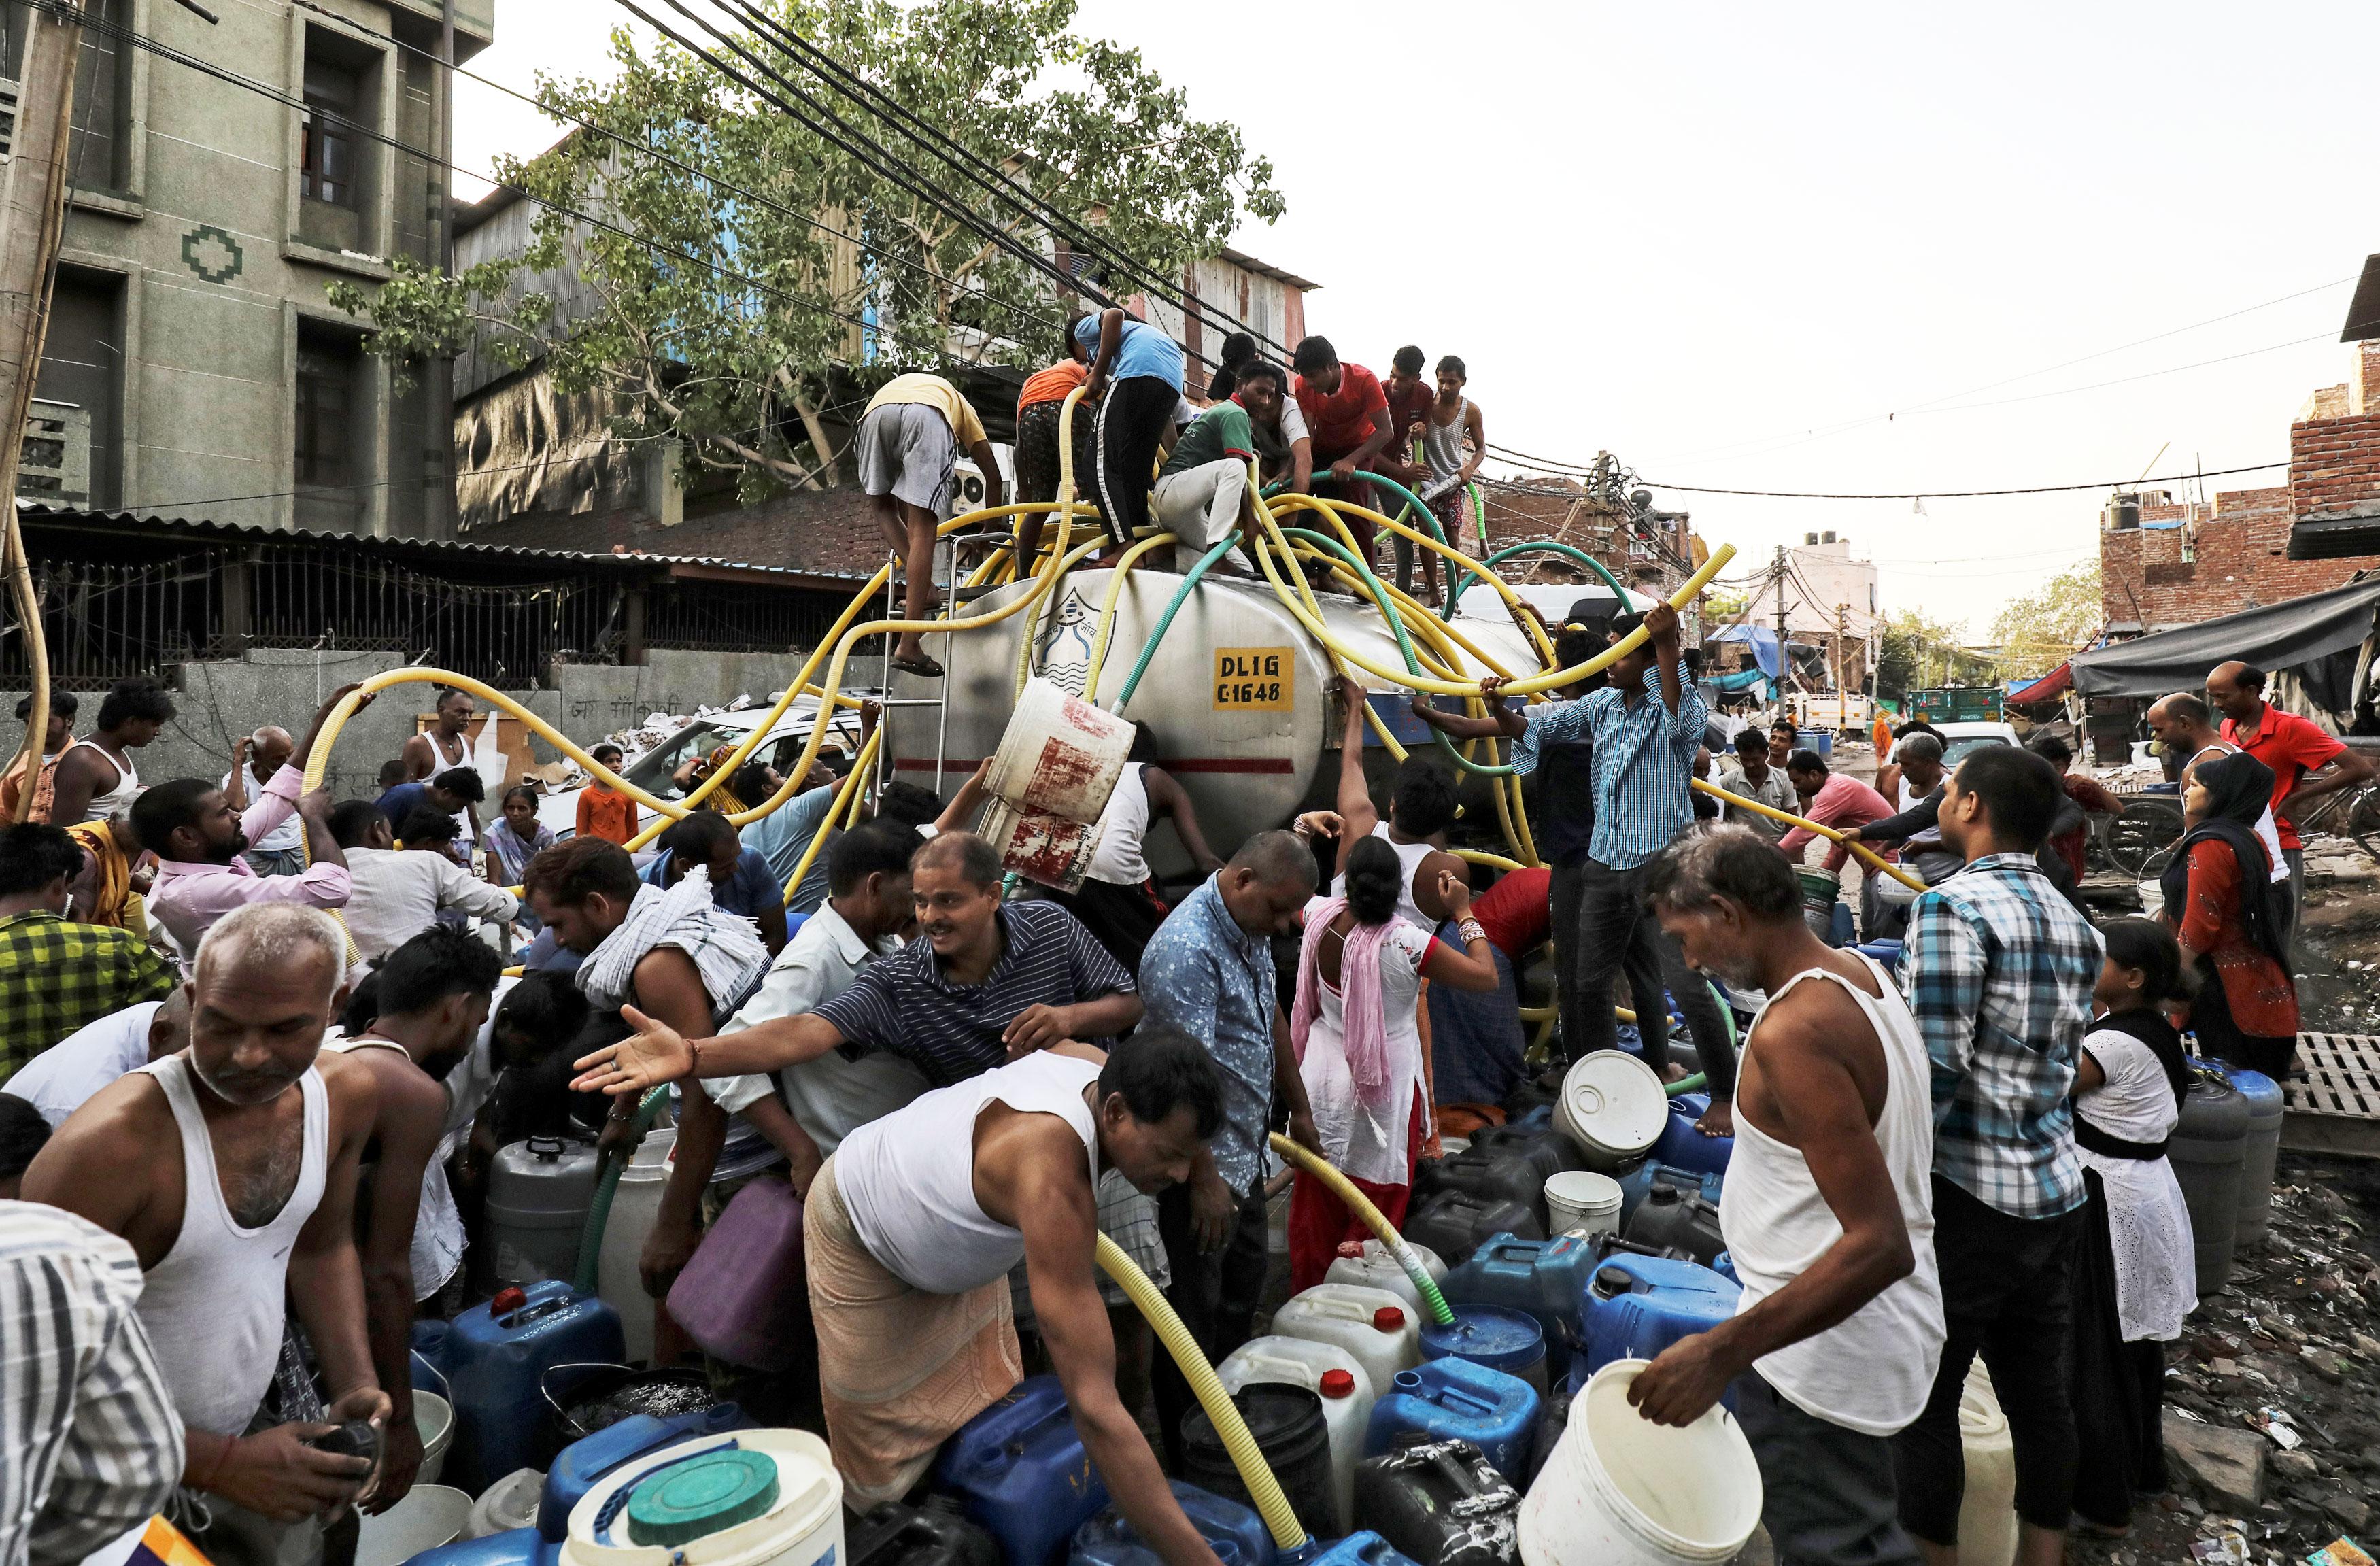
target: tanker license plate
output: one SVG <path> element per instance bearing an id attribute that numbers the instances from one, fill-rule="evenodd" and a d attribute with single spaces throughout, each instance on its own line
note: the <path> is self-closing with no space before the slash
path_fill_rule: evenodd
<path id="1" fill-rule="evenodd" d="M 1293 693 L 1293 650 L 1289 647 L 1271 648 L 1228 648 L 1216 649 L 1213 686 L 1215 710 L 1291 710 Z"/>

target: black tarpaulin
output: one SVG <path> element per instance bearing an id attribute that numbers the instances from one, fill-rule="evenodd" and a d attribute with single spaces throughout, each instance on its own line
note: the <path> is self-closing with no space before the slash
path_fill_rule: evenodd
<path id="1" fill-rule="evenodd" d="M 2380 609 L 2380 576 L 2323 592 L 2103 647 L 2076 656 L 2070 662 L 2075 685 L 2083 695 L 2157 697 L 2176 691 L 2196 691 L 2217 663 L 2237 659 L 2263 671 L 2296 668 L 2359 646 L 2374 633 L 2375 609 Z"/>

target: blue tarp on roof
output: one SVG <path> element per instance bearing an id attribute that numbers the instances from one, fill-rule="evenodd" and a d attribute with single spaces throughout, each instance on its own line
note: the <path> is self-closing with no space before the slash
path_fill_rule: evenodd
<path id="1" fill-rule="evenodd" d="M 1744 624 L 1720 631 L 1707 639 L 1718 642 L 1736 641 L 1749 643 L 1760 672 L 1773 680 L 1781 673 L 1777 635 L 1773 628 Z"/>

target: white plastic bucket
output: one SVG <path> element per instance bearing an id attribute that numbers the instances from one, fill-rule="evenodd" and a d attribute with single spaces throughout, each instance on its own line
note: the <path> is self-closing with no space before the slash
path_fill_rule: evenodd
<path id="1" fill-rule="evenodd" d="M 544 1472 L 532 1468 L 521 1468 L 494 1482 L 475 1501 L 462 1536 L 468 1541 L 534 1525 L 541 1499 Z"/>
<path id="2" fill-rule="evenodd" d="M 1986 1369 L 1980 1356 L 1972 1365 L 1962 1390 L 1960 1416 L 1965 1481 L 1957 1535 L 1959 1566 L 2012 1566 L 2019 1544 L 2019 1521 L 2014 1509 L 2015 1477 L 2012 1438 Z"/>
<path id="3" fill-rule="evenodd" d="M 1554 1110 L 1554 1123 L 1573 1140 L 1590 1165 L 1608 1173 L 1650 1150 L 1669 1120 L 1666 1092 L 1658 1075 L 1642 1061 L 1617 1050 L 1594 1051 L 1576 1062 L 1564 1077 Z"/>
<path id="4" fill-rule="evenodd" d="M 1132 723 L 1082 700 L 1049 680 L 1029 680 L 1008 722 L 987 778 L 988 792 L 1029 814 L 1046 814 L 1086 825 L 1098 821 L 1126 762 L 1134 734 Z"/>
<path id="5" fill-rule="evenodd" d="M 413 1394 L 414 1415 L 422 1448 L 423 1456 L 415 1483 L 422 1485 L 435 1484 L 443 1472 L 443 1460 L 454 1437 L 455 1422 L 451 1403 L 443 1397 L 418 1389 Z"/>
<path id="6" fill-rule="evenodd" d="M 394 1507 L 382 1514 L 362 1514 L 355 1556 L 356 1566 L 400 1566 L 417 1554 L 456 1541 L 471 1514 L 472 1499 L 462 1490 L 433 1485 L 418 1484 Z"/>
<path id="7" fill-rule="evenodd" d="M 1591 1171 L 1564 1171 L 1548 1177 L 1544 1185 L 1548 1212 L 1548 1228 L 1556 1235 L 1580 1231 L 1588 1235 L 1617 1232 L 1624 1196 L 1620 1183 L 1606 1175 Z"/>
<path id="8" fill-rule="evenodd" d="M 1326 1274 L 1325 1281 L 1388 1291 L 1406 1301 L 1417 1323 L 1425 1318 L 1419 1292 L 1409 1276 L 1378 1239 L 1363 1241 L 1360 1256 L 1335 1257 Z M 1434 1282 L 1442 1282 L 1448 1271 L 1443 1260 L 1429 1247 L 1407 1242 Z"/>
<path id="9" fill-rule="evenodd" d="M 843 1485 L 825 1441 L 805 1430 L 761 1428 L 683 1442 L 622 1466 L 602 1477 L 572 1509 L 559 1559 L 562 1566 L 651 1566 L 656 1560 L 672 1560 L 692 1566 L 830 1566 L 844 1560 Z M 636 1544 L 630 1536 L 625 1498 L 661 1467 L 674 1465 L 702 1451 L 731 1446 L 773 1459 L 777 1471 L 778 1493 L 764 1512 L 674 1548 Z"/>
<path id="10" fill-rule="evenodd" d="M 1259 1382 L 1301 1386 L 1316 1392 L 1321 1402 L 1331 1454 L 1339 1533 L 1354 1531 L 1353 1488 L 1357 1462 L 1361 1461 L 1369 1420 L 1378 1390 L 1354 1357 L 1335 1345 L 1293 1337 L 1274 1335 L 1252 1339 L 1216 1366 L 1216 1373 L 1227 1392 L 1236 1393 L 1244 1385 Z M 1325 1385 L 1325 1376 L 1333 1371 L 1345 1371 L 1347 1379 Z"/>
<path id="11" fill-rule="evenodd" d="M 655 1329 L 655 1300 L 644 1289 L 639 1264 L 642 1248 L 654 1225 L 670 1169 L 669 1160 L 676 1133 L 673 1127 L 650 1132 L 621 1173 L 602 1235 L 598 1261 L 598 1296 L 616 1309 L 622 1320 L 625 1356 L 630 1362 L 646 1363 L 652 1358 Z"/>
<path id="12" fill-rule="evenodd" d="M 1345 1351 L 1366 1372 L 1377 1394 L 1390 1386 L 1398 1372 L 1420 1364 L 1418 1314 L 1401 1295 L 1380 1289 L 1325 1282 L 1293 1296 L 1273 1315 L 1271 1332 L 1332 1345 Z M 1382 1312 L 1393 1310 L 1393 1321 Z"/>
<path id="13" fill-rule="evenodd" d="M 1716 1405 L 1689 1426 L 1657 1426 L 1644 1419 L 1626 1399 L 1629 1385 L 1648 1362 L 1621 1359 L 1598 1370 L 1574 1402 L 1565 1430 L 1523 1503 L 1519 1524 L 1519 1550 L 1525 1566 L 1675 1566 L 1681 1562 L 1717 1563 L 1731 1560 L 1748 1541 L 1760 1518 L 1764 1492 L 1760 1472 L 1748 1442 L 1730 1414 Z"/>

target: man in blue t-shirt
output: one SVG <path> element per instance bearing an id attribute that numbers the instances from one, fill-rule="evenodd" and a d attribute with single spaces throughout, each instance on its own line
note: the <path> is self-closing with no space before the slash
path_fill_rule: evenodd
<path id="1" fill-rule="evenodd" d="M 427 806 L 463 820 L 467 810 L 485 800 L 485 783 L 472 767 L 453 767 L 425 781 L 402 783 L 383 792 L 375 803 L 394 827 L 400 829 L 416 809 Z"/>
<path id="2" fill-rule="evenodd" d="M 1185 357 L 1181 346 L 1161 329 L 1111 308 L 1076 321 L 1073 335 L 1094 354 L 1085 399 L 1099 402 L 1095 431 L 1097 501 L 1111 547 L 1099 563 L 1106 564 L 1150 523 L 1149 488 L 1158 453 L 1172 431 L 1183 398 Z"/>
<path id="3" fill-rule="evenodd" d="M 788 933 L 783 888 L 763 855 L 744 847 L 734 825 L 715 811 L 701 808 L 667 830 L 657 842 L 662 852 L 638 872 L 641 880 L 659 888 L 673 885 L 696 865 L 709 868 L 714 906 L 754 919 L 772 957 L 784 947 Z"/>

